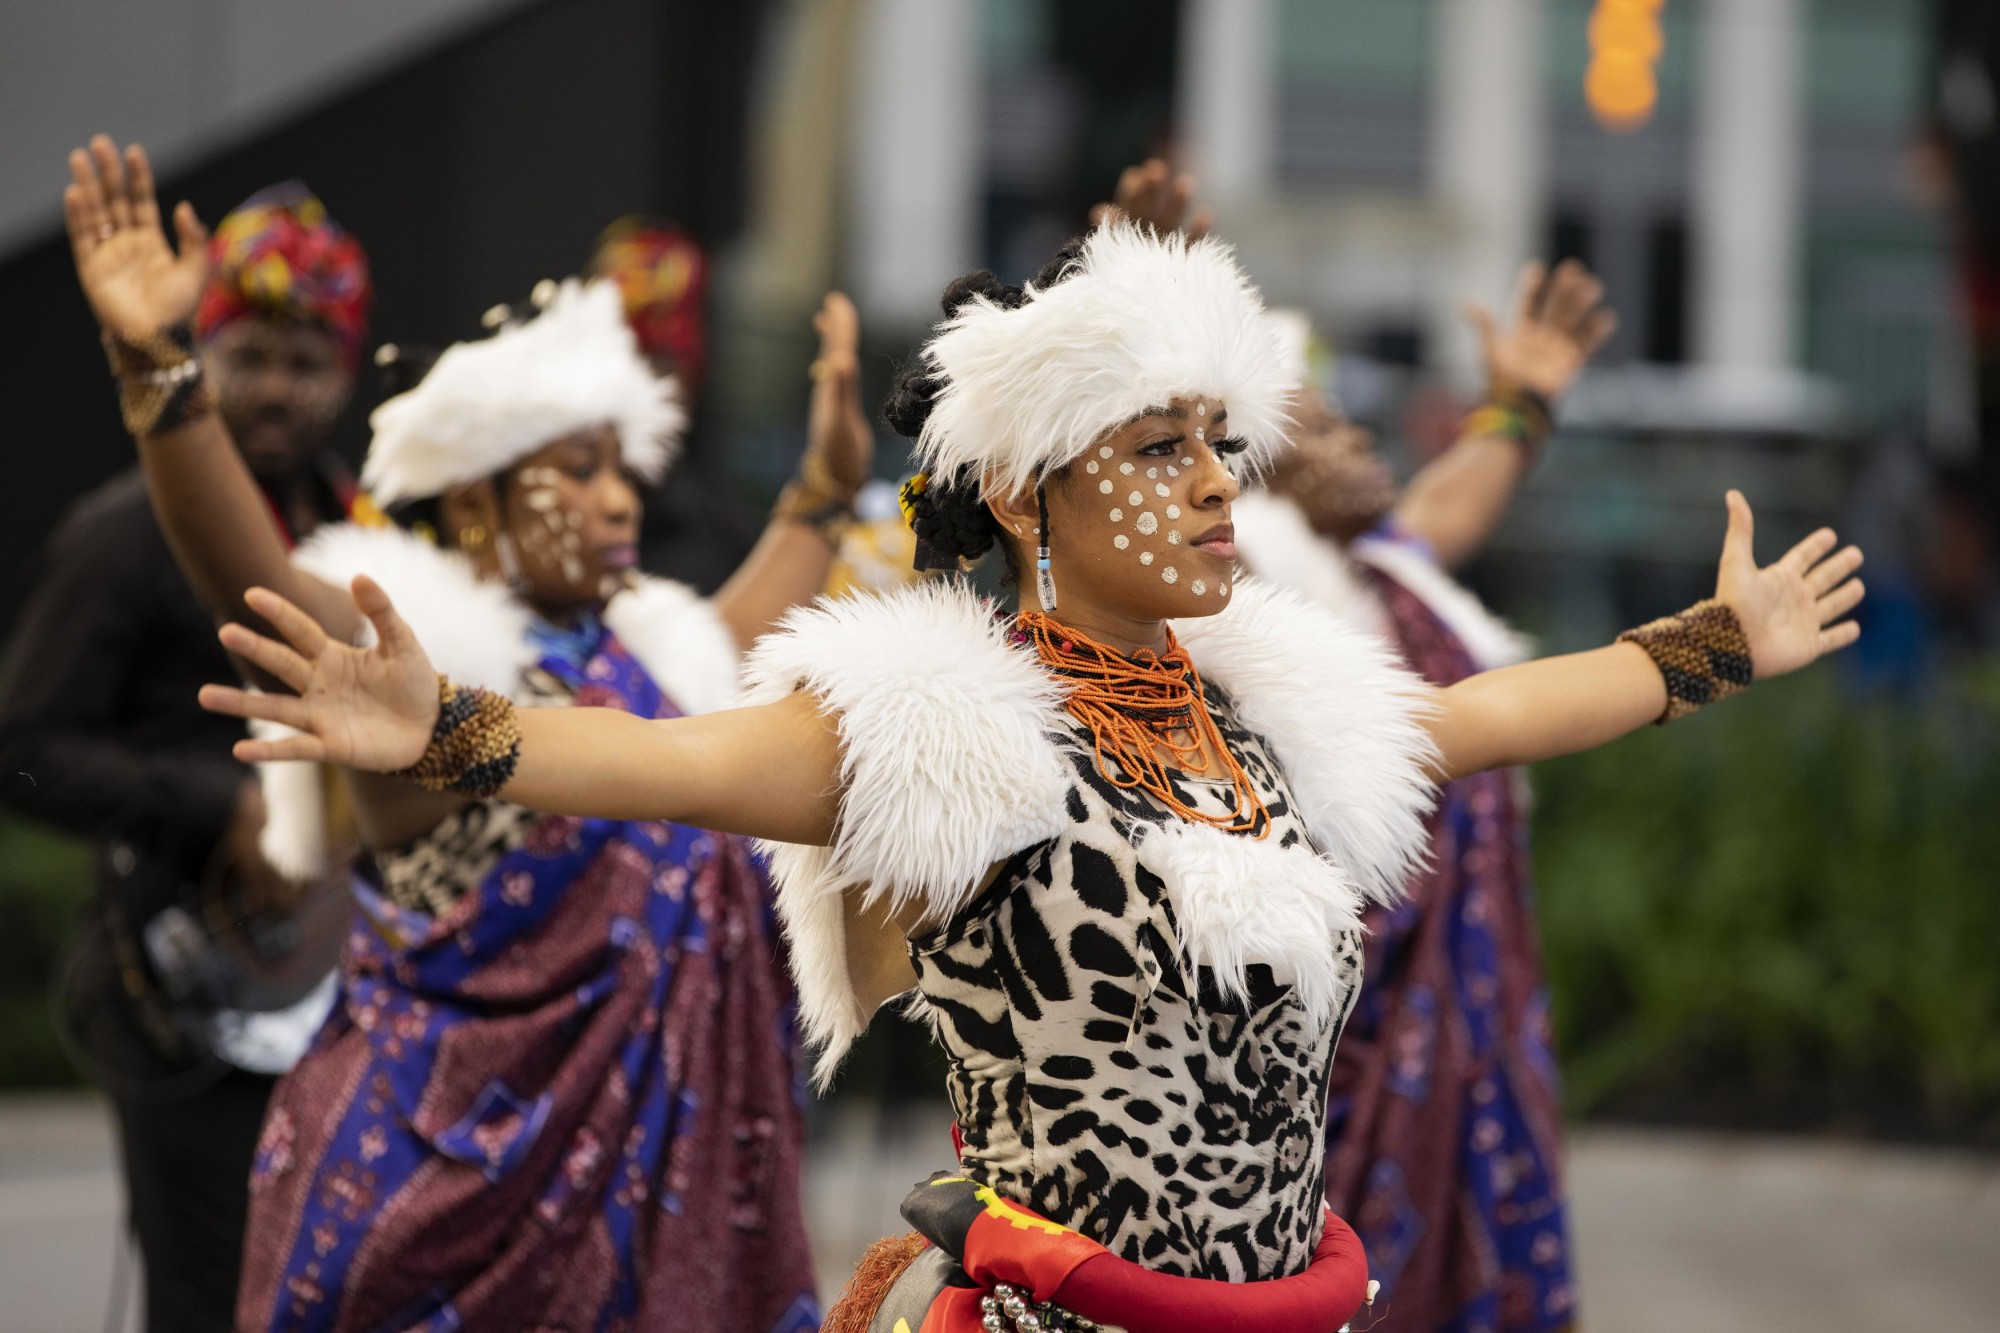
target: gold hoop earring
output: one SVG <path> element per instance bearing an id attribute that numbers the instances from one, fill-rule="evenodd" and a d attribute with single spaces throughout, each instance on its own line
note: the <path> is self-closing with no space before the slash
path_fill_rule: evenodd
<path id="1" fill-rule="evenodd" d="M 483 525 L 473 524 L 461 529 L 459 533 L 458 544 L 461 550 L 472 555 L 482 554 L 489 544 L 489 534 Z"/>

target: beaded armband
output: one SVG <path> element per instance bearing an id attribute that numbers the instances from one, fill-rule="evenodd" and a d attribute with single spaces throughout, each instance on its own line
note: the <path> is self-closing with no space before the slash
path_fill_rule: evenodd
<path id="1" fill-rule="evenodd" d="M 119 389 L 121 413 L 128 431 L 136 437 L 166 433 L 215 410 L 215 400 L 204 376 L 190 326 L 184 322 L 131 341 L 105 332 L 102 339 Z"/>
<path id="2" fill-rule="evenodd" d="M 1635 643 L 1647 652 L 1663 675 L 1668 692 L 1668 706 L 1656 722 L 1659 726 L 1692 714 L 1704 706 L 1743 692 L 1753 681 L 1753 664 L 1748 640 L 1733 609 L 1718 601 L 1709 598 L 1682 612 L 1621 633 L 1617 641 Z"/>
<path id="3" fill-rule="evenodd" d="M 460 686 L 439 674 L 439 711 L 430 744 L 416 763 L 389 775 L 435 791 L 456 793 L 482 799 L 494 797 L 511 778 L 517 765 L 522 740 L 515 708 L 508 699 L 485 690 Z"/>
<path id="4" fill-rule="evenodd" d="M 854 520 L 852 495 L 834 480 L 814 458 L 808 457 L 797 476 L 783 488 L 772 512 L 773 520 L 799 523 L 814 528 L 830 541 L 837 543 L 843 530 Z"/>
<path id="5" fill-rule="evenodd" d="M 1552 432 L 1552 415 L 1549 403 L 1541 394 L 1524 386 L 1499 384 L 1490 391 L 1487 401 L 1467 415 L 1462 427 L 1462 435 L 1491 435 L 1509 439 L 1522 447 L 1532 459 Z"/>

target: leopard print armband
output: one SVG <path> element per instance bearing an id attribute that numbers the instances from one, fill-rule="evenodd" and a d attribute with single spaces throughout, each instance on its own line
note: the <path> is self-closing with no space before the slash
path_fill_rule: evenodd
<path id="1" fill-rule="evenodd" d="M 1664 676 L 1669 703 L 1655 724 L 1662 725 L 1694 713 L 1704 706 L 1743 692 L 1753 681 L 1753 666 L 1749 643 L 1735 612 L 1722 602 L 1709 598 L 1682 612 L 1621 633 L 1617 641 L 1635 643 L 1649 655 Z"/>
<path id="2" fill-rule="evenodd" d="M 461 794 L 480 799 L 495 797 L 511 778 L 518 762 L 522 739 L 515 707 L 508 699 L 485 690 L 459 686 L 442 674 L 438 675 L 440 707 L 430 744 L 417 763 L 389 775 L 434 791 Z"/>
<path id="3" fill-rule="evenodd" d="M 185 322 L 130 341 L 105 332 L 102 339 L 119 389 L 121 413 L 128 431 L 136 437 L 166 433 L 215 411 L 215 399 L 204 375 L 191 328 Z"/>

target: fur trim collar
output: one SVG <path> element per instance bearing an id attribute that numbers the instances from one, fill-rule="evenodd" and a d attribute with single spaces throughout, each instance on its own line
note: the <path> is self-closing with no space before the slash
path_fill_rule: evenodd
<path id="1" fill-rule="evenodd" d="M 1480 670 L 1488 670 L 1528 660 L 1535 652 L 1534 642 L 1489 610 L 1479 598 L 1452 577 L 1431 556 L 1407 543 L 1386 538 L 1364 537 L 1354 543 L 1350 554 L 1355 561 L 1373 567 L 1413 594 L 1458 636 Z"/>
<path id="2" fill-rule="evenodd" d="M 1247 969 L 1254 964 L 1268 964 L 1278 984 L 1292 984 L 1312 1023 L 1322 1026 L 1333 1017 L 1345 992 L 1332 943 L 1340 933 L 1361 928 L 1362 892 L 1349 875 L 1307 846 L 1282 847 L 1275 839 L 1255 840 L 1179 820 L 1135 829 L 1135 851 L 1138 862 L 1161 880 L 1172 903 L 1182 952 L 1196 965 L 1209 968 L 1224 998 L 1242 1002 L 1248 998 Z"/>
<path id="3" fill-rule="evenodd" d="M 537 660 L 536 651 L 528 636 L 533 614 L 501 583 L 480 578 L 464 555 L 439 548 L 399 528 L 341 524 L 320 528 L 293 554 L 296 566 L 342 588 L 364 572 L 384 588 L 438 670 L 460 682 L 514 697 L 521 689 L 521 674 Z M 604 621 L 652 678 L 683 712 L 698 713 L 729 707 L 739 686 L 740 652 L 732 634 L 710 603 L 687 587 L 668 580 L 642 577 L 635 588 L 618 593 L 605 608 Z"/>
<path id="4" fill-rule="evenodd" d="M 1246 564 L 1264 581 L 1294 590 L 1309 601 L 1393 644 L 1393 631 L 1376 592 L 1361 577 L 1355 566 L 1365 564 L 1383 573 L 1417 597 L 1459 637 L 1480 669 L 1492 669 L 1526 660 L 1534 654 L 1534 642 L 1504 622 L 1430 558 L 1406 542 L 1364 536 L 1347 549 L 1315 532 L 1295 502 L 1264 490 L 1243 494 L 1232 506 L 1239 550 Z"/>
<path id="5" fill-rule="evenodd" d="M 340 524 L 319 528 L 292 556 L 297 567 L 342 588 L 363 572 L 383 586 L 436 668 L 460 682 L 512 697 L 521 695 L 523 674 L 538 658 L 528 635 L 532 614 L 503 584 L 479 578 L 468 559 L 397 528 Z M 620 593 L 606 606 L 605 622 L 671 700 L 686 714 L 729 707 L 738 689 L 740 654 L 731 632 L 708 602 L 680 583 L 643 577 L 637 587 Z M 309 764 L 260 765 L 269 818 L 261 841 L 274 868 L 301 880 L 322 873 L 327 852 L 319 769 Z"/>
<path id="6" fill-rule="evenodd" d="M 770 845 L 780 910 L 790 940 L 806 1035 L 819 1049 L 815 1079 L 823 1087 L 869 1019 L 848 980 L 842 894 L 860 886 L 868 903 L 919 904 L 931 920 L 949 919 L 971 900 L 992 864 L 1067 827 L 1068 733 L 1061 688 L 986 602 L 950 580 L 798 610 L 751 653 L 746 704 L 768 703 L 805 688 L 839 719 L 845 793 L 833 847 Z M 1267 739 L 1323 856 L 1179 824 L 1141 834 L 1138 855 L 1170 886 L 1190 959 L 1215 968 L 1224 985 L 1240 991 L 1244 966 L 1268 962 L 1322 1015 L 1338 994 L 1331 939 L 1357 922 L 1363 895 L 1390 898 L 1421 853 L 1430 745 L 1420 717 L 1426 692 L 1380 645 L 1295 598 L 1245 580 L 1218 616 L 1175 625 L 1202 674 L 1230 693 L 1243 723 Z"/>
<path id="7" fill-rule="evenodd" d="M 1264 316 L 1261 296 L 1240 269 L 1230 248 L 1214 238 L 1191 242 L 1177 234 L 1163 237 L 1125 221 L 1109 221 L 1092 232 L 1068 276 L 1010 310 L 979 297 L 941 325 L 921 354 L 940 386 L 916 448 L 925 465 L 941 476 L 998 469 L 1001 490 L 1017 492 L 1078 456 L 1102 433 L 1178 395 L 1201 394 L 1227 405 L 1229 435 L 1245 440 L 1249 465 L 1256 469 L 1284 447 L 1291 422 L 1286 407 L 1304 371 L 1282 330 Z"/>
<path id="8" fill-rule="evenodd" d="M 650 481 L 659 479 L 672 459 L 685 418 L 674 381 L 656 376 L 640 354 L 614 282 L 567 280 L 535 320 L 504 328 L 489 338 L 452 345 L 416 387 L 383 403 L 370 417 L 373 437 L 362 474 L 363 485 L 379 505 L 438 495 L 452 486 L 494 475 L 556 438 L 608 422 L 617 428 L 624 463 Z"/>
<path id="9" fill-rule="evenodd" d="M 1272 587 L 1290 589 L 1311 603 L 1386 642 L 1392 639 L 1391 628 L 1380 602 L 1339 546 L 1315 532 L 1296 502 L 1262 489 L 1245 492 L 1230 506 L 1240 558 L 1257 579 Z"/>
<path id="10" fill-rule="evenodd" d="M 382 586 L 436 668 L 458 682 L 507 696 L 519 693 L 521 672 L 534 661 L 526 636 L 532 616 L 502 583 L 479 579 L 468 559 L 456 551 L 446 551 L 403 529 L 347 523 L 320 527 L 294 552 L 293 563 L 302 570 L 343 589 L 359 574 L 366 574 Z M 372 643 L 372 628 L 364 633 Z"/>
<path id="11" fill-rule="evenodd" d="M 604 610 L 605 623 L 683 713 L 707 713 L 731 707 L 740 688 L 741 647 L 713 605 L 690 587 L 672 580 L 642 576 L 634 586 L 615 595 Z"/>

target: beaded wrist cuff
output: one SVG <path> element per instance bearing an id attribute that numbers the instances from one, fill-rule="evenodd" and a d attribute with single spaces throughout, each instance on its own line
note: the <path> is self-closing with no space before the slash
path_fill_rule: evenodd
<path id="1" fill-rule="evenodd" d="M 1743 692 L 1753 681 L 1753 664 L 1748 640 L 1734 611 L 1719 601 L 1707 599 L 1682 612 L 1621 633 L 1617 641 L 1635 643 L 1647 652 L 1663 675 L 1668 692 L 1668 706 L 1656 722 L 1659 726 L 1692 714 L 1704 706 Z"/>
<path id="2" fill-rule="evenodd" d="M 103 333 L 103 342 L 119 389 L 121 412 L 128 431 L 136 437 L 166 433 L 215 410 L 215 399 L 204 377 L 190 326 L 184 322 L 131 341 Z"/>
<path id="3" fill-rule="evenodd" d="M 815 528 L 830 541 L 837 543 L 842 531 L 854 518 L 852 494 L 827 474 L 825 468 L 809 455 L 802 465 L 798 476 L 783 488 L 772 512 L 774 521 L 796 522 Z"/>
<path id="4" fill-rule="evenodd" d="M 1461 435 L 1491 435 L 1510 439 L 1527 451 L 1531 458 L 1537 453 L 1552 431 L 1552 415 L 1549 403 L 1542 395 L 1524 386 L 1496 385 L 1489 393 L 1487 401 L 1468 415 L 1462 426 Z"/>
<path id="5" fill-rule="evenodd" d="M 413 765 L 389 775 L 435 791 L 456 793 L 482 799 L 494 797 L 512 777 L 518 761 L 522 740 L 514 704 L 503 697 L 481 689 L 458 686 L 442 674 L 438 675 L 440 707 L 431 742 L 422 757 Z"/>

